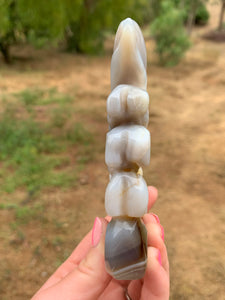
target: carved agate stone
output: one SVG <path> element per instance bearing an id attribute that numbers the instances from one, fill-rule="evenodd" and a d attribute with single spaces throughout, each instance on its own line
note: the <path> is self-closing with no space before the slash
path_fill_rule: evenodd
<path id="1" fill-rule="evenodd" d="M 107 100 L 107 118 L 109 125 L 109 131 L 106 138 L 105 159 L 110 175 L 110 181 L 106 189 L 105 196 L 105 207 L 108 215 L 113 216 L 107 227 L 105 241 L 105 262 L 107 271 L 115 278 L 121 280 L 130 280 L 142 278 L 144 276 L 147 263 L 147 232 L 141 218 L 147 212 L 148 198 L 148 188 L 143 176 L 142 168 L 150 164 L 150 134 L 147 128 L 149 120 L 149 97 L 146 91 L 147 81 L 146 67 L 147 61 L 145 43 L 140 28 L 136 22 L 129 18 L 121 22 L 117 31 L 114 44 L 114 50 L 111 63 L 111 87 L 112 91 Z"/>
<path id="2" fill-rule="evenodd" d="M 115 278 L 119 280 L 125 279 L 128 280 L 136 279 L 140 278 L 144 276 L 147 259 L 147 250 L 146 246 L 147 240 L 147 232 L 140 218 L 119 217 L 117 218 L 113 218 L 107 226 L 106 237 L 105 242 L 107 246 L 105 249 L 105 255 L 106 267 L 109 273 Z"/>
<path id="3" fill-rule="evenodd" d="M 107 187 L 105 195 L 105 206 L 107 214 L 113 217 L 117 216 L 142 217 L 147 212 L 148 198 L 148 190 L 146 182 L 142 176 L 134 172 L 119 172 L 112 175 L 111 179 Z"/>

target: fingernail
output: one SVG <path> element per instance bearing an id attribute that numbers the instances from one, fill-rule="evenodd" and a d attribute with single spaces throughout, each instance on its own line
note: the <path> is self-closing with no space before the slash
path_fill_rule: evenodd
<path id="1" fill-rule="evenodd" d="M 154 186 L 153 186 L 148 186 L 148 189 L 150 193 L 154 194 L 154 195 L 157 199 L 158 193 L 157 187 L 156 189 Z"/>
<path id="2" fill-rule="evenodd" d="M 102 224 L 100 218 L 96 217 L 94 223 L 92 231 L 92 246 L 95 247 L 99 244 L 101 238 L 102 230 Z"/>
<path id="3" fill-rule="evenodd" d="M 164 240 L 164 229 L 162 225 L 160 223 L 161 231 L 161 235 L 163 242 Z"/>
<path id="4" fill-rule="evenodd" d="M 148 221 L 148 222 L 158 224 L 158 221 L 154 214 L 151 213 L 147 215 Z"/>
<path id="5" fill-rule="evenodd" d="M 157 259 L 160 265 L 162 265 L 162 263 L 161 254 L 159 250 L 158 249 L 158 254 Z"/>
<path id="6" fill-rule="evenodd" d="M 159 225 L 160 223 L 160 222 L 159 218 L 156 214 L 152 213 L 151 214 L 156 220 Z"/>

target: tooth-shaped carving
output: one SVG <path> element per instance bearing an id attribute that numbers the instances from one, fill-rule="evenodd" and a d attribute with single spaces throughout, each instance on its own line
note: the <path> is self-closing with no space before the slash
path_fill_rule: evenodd
<path id="1" fill-rule="evenodd" d="M 111 63 L 111 87 L 112 91 L 107 100 L 107 117 L 110 129 L 106 141 L 105 160 L 109 170 L 110 176 L 110 181 L 106 189 L 105 198 L 105 205 L 107 213 L 113 217 L 107 227 L 105 239 L 105 262 L 107 271 L 115 278 L 121 280 L 129 280 L 138 279 L 144 276 L 145 271 L 147 264 L 147 231 L 140 217 L 147 212 L 148 196 L 148 191 L 146 183 L 142 176 L 143 174 L 141 167 L 147 166 L 150 161 L 150 132 L 144 127 L 147 127 L 149 119 L 148 109 L 149 99 L 147 92 L 145 91 L 147 82 L 146 69 L 146 50 L 144 40 L 140 29 L 136 22 L 129 18 L 120 23 L 115 37 L 114 50 Z"/>
<path id="2" fill-rule="evenodd" d="M 110 128 L 113 128 L 121 124 L 126 124 L 130 123 L 137 124 L 147 127 L 149 119 L 149 97 L 148 93 L 144 90 L 130 85 L 120 85 L 114 89 L 109 96 L 107 100 L 107 118 Z"/>
<path id="3" fill-rule="evenodd" d="M 138 175 L 133 172 L 121 172 L 113 175 L 107 187 L 105 195 L 105 206 L 107 214 L 113 217 L 116 216 L 142 217 L 147 212 L 148 200 L 148 189 L 145 181 L 142 176 Z"/>
<path id="4" fill-rule="evenodd" d="M 148 130 L 142 126 L 136 125 L 125 125 L 116 127 L 107 133 L 105 155 L 105 160 L 108 167 L 110 173 L 121 170 L 134 169 L 145 166 L 149 165 L 150 161 L 150 134 Z"/>
<path id="5" fill-rule="evenodd" d="M 147 84 L 146 65 L 147 60 L 146 57 L 146 50 L 144 40 L 140 29 L 136 22 L 129 18 L 128 18 L 121 22 L 118 28 L 114 44 L 114 50 L 111 63 L 111 89 L 113 90 L 117 85 L 124 84 L 130 84 L 143 89 L 146 89 Z"/>

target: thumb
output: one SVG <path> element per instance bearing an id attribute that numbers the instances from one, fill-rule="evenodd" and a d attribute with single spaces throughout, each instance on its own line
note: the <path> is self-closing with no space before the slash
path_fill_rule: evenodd
<path id="1" fill-rule="evenodd" d="M 106 229 L 108 222 L 104 219 L 95 218 L 95 221 L 92 233 L 92 247 L 89 251 L 84 259 L 80 261 L 76 268 L 71 272 L 57 284 L 44 291 L 41 299 L 45 299 L 52 300 L 60 299 L 73 300 L 90 300 L 97 299 L 102 293 L 109 283 L 111 279 L 110 275 L 106 272 L 105 265 L 104 257 L 105 237 Z"/>

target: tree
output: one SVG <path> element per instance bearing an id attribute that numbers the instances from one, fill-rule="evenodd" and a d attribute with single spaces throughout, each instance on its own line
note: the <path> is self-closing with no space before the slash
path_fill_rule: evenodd
<path id="1" fill-rule="evenodd" d="M 223 23 L 225 8 L 225 0 L 221 0 L 221 5 L 222 3 L 221 8 L 219 20 L 218 30 L 221 31 L 222 31 L 223 27 Z"/>
<path id="2" fill-rule="evenodd" d="M 191 34 L 193 25 L 198 5 L 200 4 L 201 0 L 190 0 L 189 5 L 189 11 L 187 23 L 187 31 L 189 35 Z"/>
<path id="3" fill-rule="evenodd" d="M 159 16 L 154 20 L 151 26 L 152 33 L 156 41 L 156 51 L 159 55 L 160 63 L 163 65 L 170 65 L 168 66 L 174 65 L 178 63 L 185 52 L 189 47 L 190 43 L 184 28 L 183 21 L 183 17 L 179 10 L 177 9 L 171 1 L 163 1 L 161 7 L 161 12 Z"/>
<path id="4" fill-rule="evenodd" d="M 28 42 L 36 46 L 42 46 L 48 43 L 56 43 L 60 40 L 66 40 L 68 49 L 83 53 L 95 53 L 101 51 L 103 47 L 104 31 L 115 31 L 120 21 L 124 18 L 128 16 L 132 17 L 141 24 L 148 19 L 149 5 L 148 0 L 97 0 L 36 0 L 0 0 L 0 51 L 2 52 L 4 59 L 8 63 L 11 61 L 10 50 L 11 45 L 21 41 Z"/>
<path id="5" fill-rule="evenodd" d="M 16 20 L 14 12 L 15 6 L 15 2 L 13 1 L 8 1 L 1 0 L 0 3 L 0 50 L 2 53 L 5 60 L 5 62 L 9 63 L 11 61 L 9 49 L 9 45 L 14 42 L 15 38 L 15 33 L 13 29 Z"/>
<path id="6" fill-rule="evenodd" d="M 205 3 L 208 1 L 206 0 L 184 0 L 185 2 L 184 7 L 186 10 L 188 15 L 187 16 L 187 31 L 189 35 L 191 34 L 193 27 L 193 25 L 196 21 L 196 17 L 199 12 L 200 16 L 200 18 L 202 14 L 204 19 L 205 18 L 206 19 L 202 20 L 207 22 L 209 15 L 205 6 Z M 198 19 L 197 20 L 198 22 Z"/>
<path id="7" fill-rule="evenodd" d="M 96 1 L 92 0 L 84 0 L 81 6 L 80 15 L 76 21 L 70 23 L 67 38 L 67 45 L 69 50 L 76 51 L 82 53 L 90 53 L 90 54 L 102 52 L 105 32 L 115 32 L 121 20 L 129 16 L 129 17 L 134 18 L 141 26 L 148 18 L 148 16 L 149 6 L 148 0 L 126 0 L 128 1 L 120 0 L 100 0 Z"/>
<path id="8" fill-rule="evenodd" d="M 27 41 L 33 44 L 37 44 L 42 45 L 48 42 L 53 42 L 63 38 L 65 29 L 71 21 L 76 21 L 79 17 L 82 0 L 47 0 L 49 1 L 41 0 L 36 1 L 32 0 L 0 0 L 0 49 L 3 55 L 5 62 L 9 63 L 11 61 L 10 48 L 13 43 L 20 41 Z"/>
<path id="9" fill-rule="evenodd" d="M 205 5 L 207 1 L 208 0 L 172 0 L 176 7 L 180 10 L 182 14 L 184 19 L 184 23 L 187 24 L 187 31 L 189 35 L 191 34 L 193 27 L 194 24 L 206 24 L 208 20 L 209 16 L 209 14 Z"/>

